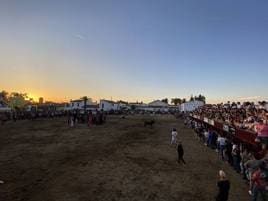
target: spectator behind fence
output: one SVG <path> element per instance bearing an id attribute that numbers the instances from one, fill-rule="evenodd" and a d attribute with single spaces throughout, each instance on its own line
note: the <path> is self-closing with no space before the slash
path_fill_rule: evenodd
<path id="1" fill-rule="evenodd" d="M 266 108 L 261 105 L 256 105 L 253 103 L 249 103 L 247 102 L 242 104 L 238 103 L 231 103 L 229 102 L 225 104 L 208 104 L 201 107 L 200 107 L 193 112 L 193 114 L 200 116 L 206 117 L 220 122 L 229 124 L 232 126 L 237 127 L 243 129 L 247 129 L 253 131 L 254 131 L 254 125 L 258 120 L 262 120 L 264 124 L 268 125 L 268 113 L 267 108 Z"/>
<path id="2" fill-rule="evenodd" d="M 204 133 L 204 141 L 205 143 L 203 144 L 208 145 L 208 140 L 209 134 L 208 130 L 205 130 Z"/>
<path id="3" fill-rule="evenodd" d="M 252 154 L 249 154 L 250 158 L 247 162 L 244 163 L 244 166 L 246 170 L 247 177 L 249 180 L 249 194 L 252 195 L 252 174 L 257 170 L 261 163 L 261 161 L 256 159 L 256 155 Z"/>
<path id="4" fill-rule="evenodd" d="M 239 173 L 240 173 L 240 162 L 241 160 L 240 155 L 240 151 L 238 145 L 234 144 L 232 148 L 233 165 L 234 169 Z"/>
<path id="5" fill-rule="evenodd" d="M 219 136 L 217 140 L 217 142 L 219 146 L 218 148 L 219 148 L 222 160 L 224 160 L 224 151 L 226 147 L 226 139 L 224 137 L 220 136 Z"/>
<path id="6" fill-rule="evenodd" d="M 241 157 L 241 164 L 240 162 L 241 174 L 243 175 L 243 179 L 247 179 L 246 172 L 246 170 L 245 163 L 250 160 L 250 156 L 251 156 L 248 150 L 246 149 L 245 149 L 240 153 Z"/>
<path id="7" fill-rule="evenodd" d="M 260 195 L 262 201 L 266 201 L 266 189 L 267 181 L 266 183 L 267 175 L 266 173 L 265 175 L 266 170 L 264 162 L 262 162 L 257 170 L 252 175 L 252 191 L 253 189 L 252 196 L 252 201 L 257 201 L 258 195 Z"/>
<path id="8" fill-rule="evenodd" d="M 268 142 L 268 125 L 267 125 L 262 122 L 264 121 L 260 119 L 259 121 L 258 119 L 258 123 L 255 126 L 255 131 L 257 132 L 257 136 L 256 141 L 258 141 L 262 143 L 262 147 L 264 151 L 265 150 L 267 146 Z"/>
<path id="9" fill-rule="evenodd" d="M 208 135 L 208 143 L 209 147 L 214 148 L 213 135 L 218 136 L 217 143 L 217 147 L 220 151 L 222 159 L 227 160 L 234 168 L 239 174 L 243 175 L 243 178 L 249 180 L 249 193 L 252 197 L 252 201 L 256 201 L 258 196 L 260 195 L 262 200 L 266 200 L 265 194 L 268 189 L 268 151 L 264 152 L 264 158 L 258 153 L 253 154 L 248 152 L 248 148 L 245 144 L 241 143 L 234 142 L 232 138 L 227 139 L 223 137 L 219 134 L 213 131 L 209 130 L 209 132 L 205 135 Z M 218 183 L 219 191 L 215 201 L 228 201 L 228 195 L 230 187 L 230 182 L 226 179 L 226 175 L 222 170 L 219 173 L 220 178 Z M 191 120 L 191 124 L 196 124 L 196 120 Z M 205 131 L 204 136 L 206 132 L 204 125 L 201 125 Z M 257 161 L 256 158 L 263 158 Z"/>

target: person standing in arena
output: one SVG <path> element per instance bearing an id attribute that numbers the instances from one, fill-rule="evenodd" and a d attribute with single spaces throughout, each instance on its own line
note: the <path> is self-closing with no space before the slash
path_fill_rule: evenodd
<path id="1" fill-rule="evenodd" d="M 241 172 L 240 167 L 240 160 L 241 162 L 240 154 L 240 150 L 237 144 L 233 144 L 232 150 L 233 164 L 234 169 L 239 173 Z"/>
<path id="2" fill-rule="evenodd" d="M 172 132 L 171 133 L 171 145 L 175 144 L 176 146 L 177 140 L 177 136 L 178 134 L 176 128 L 173 128 Z"/>
<path id="3" fill-rule="evenodd" d="M 184 155 L 184 151 L 181 141 L 179 141 L 177 145 L 177 151 L 178 159 L 178 163 L 183 162 L 185 165 L 186 163 L 183 157 Z"/>
<path id="4" fill-rule="evenodd" d="M 208 139 L 209 133 L 207 129 L 204 131 L 204 145 L 208 146 Z"/>
<path id="5" fill-rule="evenodd" d="M 228 201 L 230 187 L 230 183 L 228 179 L 227 180 L 226 175 L 224 171 L 222 170 L 220 170 L 219 173 L 219 182 L 218 180 L 217 185 L 219 189 L 219 191 L 216 197 L 216 201 Z"/>
<path id="6" fill-rule="evenodd" d="M 224 137 L 220 136 L 219 136 L 217 140 L 219 151 L 220 149 L 220 154 L 223 161 L 224 159 L 224 151 L 226 147 L 226 139 Z"/>
<path id="7" fill-rule="evenodd" d="M 93 123 L 93 120 L 92 111 L 89 111 L 88 116 L 88 127 L 92 127 Z"/>

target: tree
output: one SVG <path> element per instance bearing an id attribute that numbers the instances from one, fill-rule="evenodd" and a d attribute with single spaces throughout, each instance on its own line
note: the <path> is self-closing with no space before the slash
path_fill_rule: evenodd
<path id="1" fill-rule="evenodd" d="M 182 100 L 182 103 L 186 103 L 186 99 L 184 97 Z"/>
<path id="2" fill-rule="evenodd" d="M 28 94 L 26 93 L 12 92 L 10 95 L 11 99 L 13 97 L 20 97 L 26 100 L 28 98 Z"/>
<path id="3" fill-rule="evenodd" d="M 266 101 L 259 101 L 258 104 L 262 106 L 265 106 L 266 105 Z"/>
<path id="4" fill-rule="evenodd" d="M 172 103 L 175 105 L 181 104 L 182 103 L 182 99 L 178 98 L 174 98 L 171 100 L 171 104 Z"/>
<path id="5" fill-rule="evenodd" d="M 8 95 L 9 95 L 7 91 L 3 90 L 4 91 L 0 92 L 0 100 L 2 100 L 7 103 L 8 101 Z"/>
<path id="6" fill-rule="evenodd" d="M 194 101 L 195 100 L 193 96 L 191 95 L 189 102 L 190 101 Z"/>
<path id="7" fill-rule="evenodd" d="M 205 103 L 206 101 L 206 97 L 200 94 L 198 96 L 194 96 L 194 98 L 192 95 L 190 101 L 197 100 L 197 101 L 201 101 Z"/>
<path id="8" fill-rule="evenodd" d="M 162 99 L 161 101 L 167 103 L 168 105 L 168 98 L 164 98 L 166 99 Z"/>
<path id="9" fill-rule="evenodd" d="M 200 94 L 199 95 L 196 99 L 197 100 L 201 101 L 205 103 L 206 101 L 206 97 Z"/>
<path id="10" fill-rule="evenodd" d="M 27 103 L 26 99 L 28 98 L 27 93 L 24 93 L 12 92 L 9 97 L 8 99 L 8 103 L 11 108 L 16 109 L 20 109 L 24 107 Z"/>

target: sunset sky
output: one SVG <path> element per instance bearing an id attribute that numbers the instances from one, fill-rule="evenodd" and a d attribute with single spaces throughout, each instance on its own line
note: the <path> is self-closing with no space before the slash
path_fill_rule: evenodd
<path id="1" fill-rule="evenodd" d="M 35 98 L 42 96 L 47 100 L 66 101 L 86 95 L 96 100 L 100 98 L 134 101 L 138 100 L 147 102 L 156 99 L 164 98 L 183 97 L 189 98 L 190 95 L 204 94 L 210 103 L 225 100 L 255 100 L 268 99 L 268 0 L 262 0 L 255 1 L 249 0 L 140 0 L 50 0 L 0 0 L 0 90 L 27 92 Z"/>

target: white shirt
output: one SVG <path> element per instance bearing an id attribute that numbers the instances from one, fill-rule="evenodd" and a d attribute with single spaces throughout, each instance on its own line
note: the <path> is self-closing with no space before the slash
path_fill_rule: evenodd
<path id="1" fill-rule="evenodd" d="M 209 133 L 210 132 L 206 131 L 205 130 L 204 135 L 207 139 L 209 135 Z"/>
<path id="2" fill-rule="evenodd" d="M 235 143 L 232 147 L 232 150 L 239 148 L 238 147 Z"/>
<path id="3" fill-rule="evenodd" d="M 221 146 L 225 146 L 226 145 L 226 141 L 225 138 L 221 137 L 218 137 L 217 142 L 218 140 L 218 142 Z"/>
<path id="4" fill-rule="evenodd" d="M 172 138 L 176 138 L 178 133 L 176 132 L 178 131 L 172 131 L 171 136 L 172 134 Z"/>

